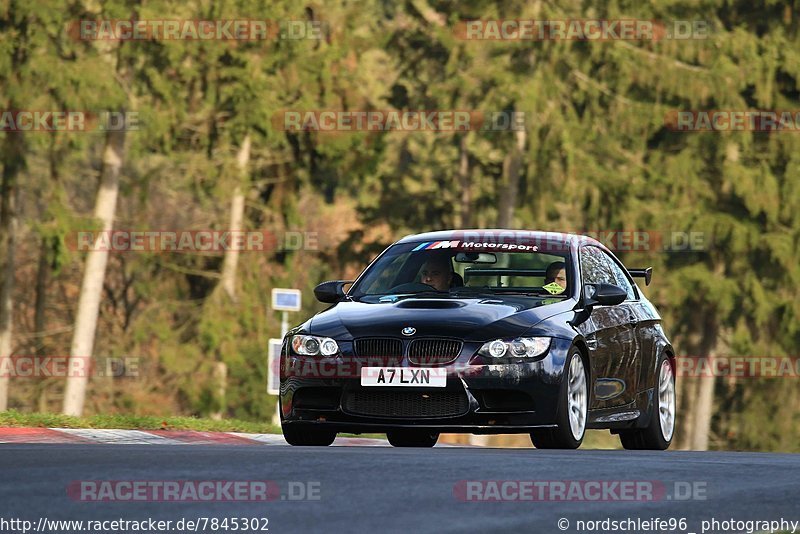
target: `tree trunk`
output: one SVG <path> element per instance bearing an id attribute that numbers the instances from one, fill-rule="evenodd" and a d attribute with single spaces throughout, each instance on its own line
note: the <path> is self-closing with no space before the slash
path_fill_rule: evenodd
<path id="1" fill-rule="evenodd" d="M 246 135 L 238 152 L 236 160 L 238 174 L 237 179 L 237 185 L 234 190 L 231 203 L 230 222 L 228 230 L 232 232 L 238 232 L 242 230 L 244 213 L 245 197 L 243 183 L 247 175 L 247 168 L 250 156 L 251 137 Z M 221 277 L 221 286 L 228 296 L 235 302 L 236 298 L 236 277 L 239 251 L 232 247 L 225 251 Z"/>
<path id="2" fill-rule="evenodd" d="M 693 408 L 693 422 L 691 432 L 691 449 L 701 451 L 708 450 L 711 422 L 714 400 L 716 377 L 712 371 L 709 376 L 698 376 L 697 394 Z M 714 356 L 727 349 L 727 339 L 726 332 L 716 321 L 717 314 L 712 309 L 704 314 L 704 320 L 701 324 L 702 328 L 698 333 L 700 341 L 699 345 L 700 349 L 699 354 L 704 355 L 704 369 L 714 369 Z M 714 263 L 713 274 L 717 277 L 721 278 L 725 277 L 725 262 L 718 258 Z"/>
<path id="3" fill-rule="evenodd" d="M 699 378 L 699 382 L 694 410 L 693 424 L 690 449 L 693 450 L 703 451 L 708 450 L 709 437 L 716 379 L 712 376 Z M 705 359 L 708 365 L 708 368 L 713 369 L 714 354 L 709 354 Z"/>
<path id="4" fill-rule="evenodd" d="M 226 411 L 226 396 L 227 374 L 227 366 L 223 361 L 218 361 L 214 363 L 213 376 L 216 383 L 216 395 L 218 403 L 219 403 L 218 410 L 210 414 L 210 418 L 214 420 L 222 420 Z"/>
<path id="5" fill-rule="evenodd" d="M 460 227 L 465 229 L 472 227 L 472 192 L 468 153 L 466 145 L 466 134 L 462 134 L 460 138 L 459 149 L 460 155 L 458 173 L 458 178 L 461 191 L 460 206 Z"/>
<path id="6" fill-rule="evenodd" d="M 676 408 L 680 418 L 680 423 L 676 429 L 676 448 L 685 450 L 692 449 L 693 433 L 695 426 L 695 407 L 698 396 L 698 384 L 700 379 L 695 377 L 688 376 L 686 377 L 678 377 L 680 381 L 679 393 Z"/>
<path id="7" fill-rule="evenodd" d="M 694 450 L 708 450 L 716 379 L 713 373 L 714 357 L 726 348 L 726 333 L 717 322 L 715 309 L 704 309 L 697 307 L 690 316 L 692 330 L 683 343 L 689 357 L 696 358 L 691 367 L 695 370 L 693 378 L 684 379 L 680 409 L 682 430 L 678 442 L 679 448 Z M 716 261 L 713 271 L 715 276 L 721 277 L 725 276 L 723 261 Z"/>
<path id="8" fill-rule="evenodd" d="M 2 181 L 0 187 L 0 364 L 12 355 L 13 315 L 13 295 L 15 271 L 15 259 L 18 219 L 18 195 L 17 176 L 24 166 L 24 150 L 22 133 L 6 132 L 3 154 L 3 165 Z M 6 411 L 8 404 L 9 376 L 0 374 L 0 411 Z"/>
<path id="9" fill-rule="evenodd" d="M 47 237 L 43 236 L 41 244 L 39 260 L 37 270 L 35 290 L 35 306 L 34 319 L 35 351 L 37 356 L 44 356 L 44 339 L 43 334 L 46 327 L 46 322 L 45 313 L 50 265 L 50 244 Z"/>
<path id="10" fill-rule="evenodd" d="M 14 258 L 16 242 L 17 221 L 15 215 L 11 215 L 3 222 L 0 240 L 0 250 L 4 251 L 4 258 L 0 267 L 0 274 L 2 278 L 0 289 L 0 364 L 12 356 L 13 316 L 13 307 L 12 296 L 14 284 L 14 268 L 15 262 Z M 0 373 L 0 411 L 7 411 L 10 377 L 4 373 Z M 15 196 L 16 190 L 8 191 L 10 196 Z M 2 204 L 6 204 L 5 197 Z"/>
<path id="11" fill-rule="evenodd" d="M 507 155 L 504 161 L 503 168 L 503 177 L 504 185 L 501 191 L 499 203 L 498 223 L 497 224 L 498 228 L 511 228 L 513 224 L 514 211 L 519 188 L 519 181 L 521 172 L 524 149 L 527 139 L 527 132 L 523 129 L 515 131 L 515 145 Z"/>
<path id="12" fill-rule="evenodd" d="M 236 157 L 237 178 L 231 201 L 230 223 L 228 230 L 232 232 L 240 232 L 243 228 L 245 200 L 245 185 L 247 176 L 251 145 L 251 137 L 248 133 L 243 140 Z M 221 276 L 221 287 L 234 303 L 237 301 L 236 288 L 237 270 L 239 251 L 232 247 L 225 251 Z M 224 361 L 216 361 L 215 366 L 214 379 L 220 406 L 220 410 L 209 414 L 212 419 L 218 420 L 223 418 L 225 411 L 227 383 L 227 367 Z"/>
<path id="13" fill-rule="evenodd" d="M 98 242 L 97 250 L 88 251 L 77 311 L 75 325 L 69 359 L 84 358 L 82 364 L 76 368 L 84 371 L 68 377 L 64 397 L 63 414 L 80 416 L 83 411 L 93 348 L 106 268 L 108 259 L 108 251 L 100 249 Z M 116 208 L 119 185 L 119 178 L 124 156 L 125 130 L 111 131 L 107 133 L 102 165 L 100 186 L 96 200 L 94 215 L 101 223 L 103 232 L 111 231 Z"/>

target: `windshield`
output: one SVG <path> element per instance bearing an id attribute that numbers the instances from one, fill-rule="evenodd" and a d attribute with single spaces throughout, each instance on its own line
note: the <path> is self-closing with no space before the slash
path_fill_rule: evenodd
<path id="1" fill-rule="evenodd" d="M 441 249 L 419 248 L 425 244 L 413 243 L 403 243 L 392 247 L 371 265 L 349 293 L 351 297 L 430 294 L 438 296 L 478 294 L 483 293 L 518 293 L 556 297 L 569 295 L 569 282 L 572 278 L 568 252 L 509 252 L 498 249 L 480 252 L 469 248 L 455 248 Z"/>

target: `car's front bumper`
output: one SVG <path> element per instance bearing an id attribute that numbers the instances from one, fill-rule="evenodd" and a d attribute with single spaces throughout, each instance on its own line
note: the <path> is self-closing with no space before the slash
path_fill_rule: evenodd
<path id="1" fill-rule="evenodd" d="M 564 365 L 571 341 L 554 338 L 547 355 L 535 362 L 495 364 L 454 364 L 447 366 L 447 387 L 361 387 L 359 369 L 331 360 L 327 375 L 319 370 L 326 367 L 317 359 L 311 367 L 303 357 L 283 354 L 282 375 L 280 391 L 281 415 L 283 425 L 315 425 L 342 432 L 382 432 L 405 428 L 424 428 L 440 432 L 497 433 L 524 433 L 533 428 L 554 426 Z M 405 361 L 398 366 L 410 367 Z"/>

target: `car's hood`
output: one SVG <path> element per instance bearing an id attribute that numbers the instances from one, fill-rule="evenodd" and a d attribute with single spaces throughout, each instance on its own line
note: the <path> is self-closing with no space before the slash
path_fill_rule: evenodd
<path id="1" fill-rule="evenodd" d="M 411 327 L 416 329 L 414 336 L 434 336 L 455 337 L 467 340 L 484 341 L 490 339 L 518 336 L 546 318 L 572 309 L 575 301 L 511 296 L 504 296 L 497 298 L 407 298 L 394 302 L 342 302 L 313 317 L 308 330 L 314 334 L 332 337 L 338 340 L 353 338 L 379 336 L 402 337 L 402 328 Z"/>

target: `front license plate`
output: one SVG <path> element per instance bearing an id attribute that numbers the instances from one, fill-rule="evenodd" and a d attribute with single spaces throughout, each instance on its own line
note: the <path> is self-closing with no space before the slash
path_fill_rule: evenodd
<path id="1" fill-rule="evenodd" d="M 445 368 L 412 368 L 390 367 L 361 367 L 361 386 L 384 386 L 433 387 L 446 387 L 447 371 Z"/>

